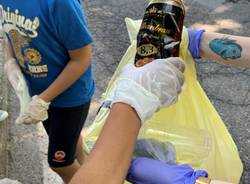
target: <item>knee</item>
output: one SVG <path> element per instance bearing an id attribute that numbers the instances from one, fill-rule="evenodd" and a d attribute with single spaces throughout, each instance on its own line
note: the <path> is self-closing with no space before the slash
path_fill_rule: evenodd
<path id="1" fill-rule="evenodd" d="M 72 162 L 65 164 L 57 165 L 59 164 L 53 164 L 49 163 L 49 166 L 51 170 L 52 170 L 62 177 L 66 174 L 71 171 L 72 168 L 74 168 L 75 162 L 73 162 L 71 163 Z"/>
<path id="2" fill-rule="evenodd" d="M 61 167 L 58 167 L 50 166 L 51 169 L 61 177 L 64 182 L 65 183 L 69 183 L 71 179 L 76 172 L 79 168 L 78 164 L 75 161 L 73 164 Z"/>
<path id="3" fill-rule="evenodd" d="M 52 161 L 53 162 L 50 161 L 48 162 L 51 169 L 55 172 L 59 174 L 62 173 L 69 168 L 71 168 L 72 165 L 74 165 L 74 161 L 72 160 L 67 162 L 61 163 L 54 162 Z"/>
<path id="4" fill-rule="evenodd" d="M 57 173 L 58 174 L 62 171 L 64 167 L 54 167 L 50 165 L 50 169 Z"/>
<path id="5" fill-rule="evenodd" d="M 62 175 L 63 174 L 65 169 L 67 166 L 63 167 L 54 167 L 50 165 L 50 169 L 57 173 L 57 174 Z"/>
<path id="6" fill-rule="evenodd" d="M 50 168 L 55 172 L 61 176 L 62 176 L 69 172 L 73 166 L 74 164 L 73 162 L 72 164 L 64 166 L 57 167 L 59 166 L 56 167 L 51 165 L 50 164 Z"/>

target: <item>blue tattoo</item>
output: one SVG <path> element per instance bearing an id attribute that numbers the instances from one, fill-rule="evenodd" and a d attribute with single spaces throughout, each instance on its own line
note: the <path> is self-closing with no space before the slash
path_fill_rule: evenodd
<path id="1" fill-rule="evenodd" d="M 231 59 L 237 59 L 241 57 L 242 47 L 238 44 L 237 44 L 235 40 L 231 40 L 227 38 L 217 39 L 219 38 L 212 40 L 209 44 L 210 49 L 214 52 L 220 56 L 224 59 L 226 60 Z"/>

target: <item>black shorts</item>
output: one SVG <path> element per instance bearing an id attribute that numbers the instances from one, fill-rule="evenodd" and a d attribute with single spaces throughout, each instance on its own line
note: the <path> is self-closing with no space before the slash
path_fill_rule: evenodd
<path id="1" fill-rule="evenodd" d="M 48 158 L 48 162 L 50 166 L 55 167 L 63 167 L 71 165 L 75 161 L 76 157 L 76 150 L 78 139 L 80 135 L 83 126 L 89 111 L 90 102 L 80 106 L 67 108 L 53 107 L 49 107 L 48 114 L 48 119 L 42 123 L 49 137 Z"/>

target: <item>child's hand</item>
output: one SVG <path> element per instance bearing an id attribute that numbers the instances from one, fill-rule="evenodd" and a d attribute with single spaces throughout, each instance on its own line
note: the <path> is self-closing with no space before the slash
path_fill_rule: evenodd
<path id="1" fill-rule="evenodd" d="M 28 105 L 27 109 L 22 113 L 20 115 L 17 119 L 16 122 L 18 124 L 22 124 L 20 123 L 27 124 L 35 124 L 45 120 L 48 118 L 48 113 L 47 111 L 49 107 L 50 103 L 51 102 L 46 102 L 38 96 L 36 95 L 34 96 L 33 96 L 31 101 Z"/>
<path id="2" fill-rule="evenodd" d="M 6 111 L 0 110 L 0 121 L 3 121 L 8 117 L 8 113 Z"/>
<path id="3" fill-rule="evenodd" d="M 178 95 L 181 91 L 181 88 L 184 82 L 184 78 L 183 74 L 185 67 L 185 65 L 180 58 L 176 58 L 172 57 L 167 59 L 158 59 L 152 62 L 141 67 L 136 67 L 131 64 L 125 66 L 117 82 L 117 86 L 115 92 L 114 91 L 113 103 L 120 102 L 126 103 L 133 107 L 136 111 L 142 122 L 144 122 L 148 119 L 157 111 L 164 107 L 169 106 L 177 101 Z"/>

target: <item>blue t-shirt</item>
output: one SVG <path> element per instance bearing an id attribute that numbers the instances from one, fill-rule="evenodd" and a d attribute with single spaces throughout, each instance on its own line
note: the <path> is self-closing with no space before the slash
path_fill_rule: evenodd
<path id="1" fill-rule="evenodd" d="M 91 35 L 88 30 L 84 17 L 84 13 L 79 0 L 35 0 L 31 1 L 23 0 L 0 0 L 0 15 L 4 31 L 11 42 L 16 57 L 26 78 L 30 93 L 31 96 L 41 93 L 54 81 L 66 66 L 70 59 L 68 51 L 84 47 L 93 42 Z M 52 106 L 61 107 L 71 107 L 83 104 L 90 100 L 94 92 L 95 87 L 92 73 L 91 64 L 84 74 L 71 86 L 65 91 L 54 99 L 51 104 Z"/>

